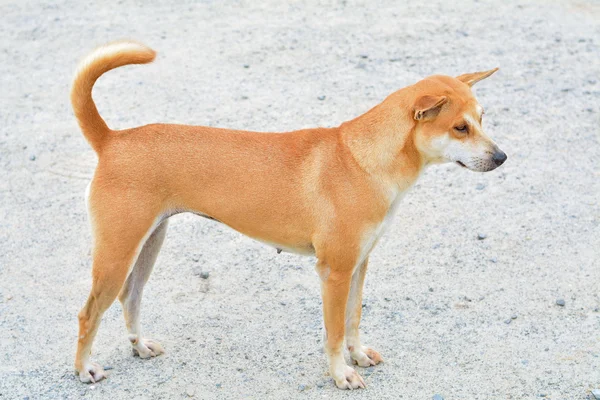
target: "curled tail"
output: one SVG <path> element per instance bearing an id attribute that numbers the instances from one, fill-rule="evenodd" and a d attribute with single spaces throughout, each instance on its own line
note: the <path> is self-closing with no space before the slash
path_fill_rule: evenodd
<path id="1" fill-rule="evenodd" d="M 98 78 L 107 71 L 122 66 L 130 64 L 144 64 L 153 61 L 156 54 L 153 50 L 139 43 L 128 41 L 121 41 L 108 44 L 98 48 L 80 62 L 73 83 L 71 94 L 71 102 L 76 117 L 84 135 L 96 153 L 100 150 L 103 140 L 110 130 L 100 115 L 92 98 L 92 88 Z"/>

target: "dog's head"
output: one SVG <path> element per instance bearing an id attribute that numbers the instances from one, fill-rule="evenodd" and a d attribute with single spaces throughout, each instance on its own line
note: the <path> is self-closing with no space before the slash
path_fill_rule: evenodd
<path id="1" fill-rule="evenodd" d="M 484 172 L 493 170 L 504 163 L 508 157 L 484 132 L 482 126 L 482 118 L 484 111 L 475 98 L 471 90 L 472 85 L 492 75 L 497 69 L 488 71 L 465 74 L 455 78 L 447 76 L 433 76 L 425 79 L 414 85 L 415 93 L 413 112 L 415 123 L 415 132 L 414 141 L 417 149 L 426 162 L 431 163 L 455 162 L 462 166 L 474 171 Z"/>

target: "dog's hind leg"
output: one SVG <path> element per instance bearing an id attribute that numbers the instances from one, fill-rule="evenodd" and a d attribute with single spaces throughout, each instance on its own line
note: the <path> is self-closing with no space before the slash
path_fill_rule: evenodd
<path id="1" fill-rule="evenodd" d="M 368 257 L 353 273 L 350 292 L 346 309 L 346 323 L 345 328 L 346 344 L 351 356 L 355 363 L 362 367 L 368 367 L 377 364 L 383 360 L 378 352 L 361 344 L 359 333 L 359 326 L 361 318 L 362 306 L 362 298 L 364 282 L 368 263 Z"/>
<path id="2" fill-rule="evenodd" d="M 130 341 L 133 348 L 134 354 L 139 355 L 140 358 L 149 358 L 163 353 L 164 351 L 161 345 L 152 339 L 142 338 L 140 334 L 140 325 L 139 318 L 141 301 L 144 287 L 151 273 L 157 257 L 164 240 L 168 225 L 168 221 L 164 220 L 154 231 L 149 237 L 143 247 L 132 270 L 127 279 L 119 296 L 119 299 L 123 306 L 123 311 Z"/>
<path id="3" fill-rule="evenodd" d="M 114 301 L 121 290 L 131 266 L 135 263 L 142 246 L 159 221 L 158 210 L 150 210 L 138 206 L 136 200 L 138 194 L 130 192 L 123 196 L 115 196 L 114 191 L 104 190 L 96 193 L 92 184 L 88 204 L 94 239 L 92 278 L 92 287 L 86 303 L 79 314 L 79 331 L 77 351 L 75 361 L 75 368 L 82 382 L 95 382 L 104 378 L 105 374 L 101 366 L 89 361 L 91 348 L 103 314 Z"/>

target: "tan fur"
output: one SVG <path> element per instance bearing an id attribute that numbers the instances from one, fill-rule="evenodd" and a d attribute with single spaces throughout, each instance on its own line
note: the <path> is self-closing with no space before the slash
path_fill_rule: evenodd
<path id="1" fill-rule="evenodd" d="M 246 235 L 284 250 L 315 254 L 318 259 L 317 270 L 322 280 L 323 311 L 327 337 L 326 348 L 332 377 L 339 388 L 364 388 L 364 381 L 343 359 L 343 343 L 346 336 L 354 360 L 361 366 L 374 365 L 382 360 L 378 352 L 361 345 L 358 332 L 362 293 L 368 255 L 382 234 L 404 192 L 414 183 L 425 166 L 439 162 L 479 160 L 472 165 L 489 165 L 492 154 L 499 151 L 477 126 L 472 126 L 472 134 L 464 137 L 453 129 L 469 113 L 479 120 L 478 105 L 468 86 L 491 72 L 469 74 L 458 79 L 444 76 L 431 77 L 396 92 L 365 114 L 336 128 L 315 128 L 280 134 L 251 132 L 196 126 L 156 124 L 118 131 L 110 130 L 98 113 L 91 96 L 93 84 L 105 71 L 127 64 L 151 62 L 155 56 L 154 50 L 133 42 L 118 42 L 99 48 L 82 62 L 74 81 L 71 97 L 74 110 L 84 135 L 98 154 L 99 163 L 89 189 L 88 206 L 94 237 L 92 289 L 87 302 L 79 315 L 79 340 L 75 366 L 83 382 L 94 382 L 106 376 L 101 367 L 89 361 L 90 349 L 102 315 L 118 295 L 124 305 L 131 343 L 141 358 L 160 354 L 162 347 L 152 340 L 140 337 L 138 319 L 139 301 L 166 229 L 163 220 L 178 212 L 192 212 L 215 219 Z M 152 235 L 157 226 L 163 226 L 157 239 Z"/>

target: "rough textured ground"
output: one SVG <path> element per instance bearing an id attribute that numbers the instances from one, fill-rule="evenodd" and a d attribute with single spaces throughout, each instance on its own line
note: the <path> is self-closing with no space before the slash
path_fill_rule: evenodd
<path id="1" fill-rule="evenodd" d="M 437 393 L 447 399 L 523 398 L 582 399 L 600 385 L 600 161 L 600 4 L 596 1 L 420 1 L 408 6 L 391 1 L 319 5 L 311 2 L 172 2 L 171 6 L 152 1 L 86 2 L 59 0 L 45 5 L 35 1 L 2 1 L 0 13 L 0 399 L 33 398 L 157 399 L 162 398 L 383 398 L 428 399 Z M 90 235 L 82 196 L 97 160 L 77 128 L 67 97 L 76 62 L 97 45 L 120 38 L 135 38 L 160 52 L 154 65 L 123 68 L 100 79 L 94 94 L 102 114 L 114 129 L 161 121 L 278 131 L 315 126 L 333 126 L 359 115 L 397 89 L 433 73 L 457 74 L 500 66 L 500 72 L 475 89 L 486 110 L 485 127 L 509 155 L 508 163 L 490 174 L 473 173 L 453 165 L 430 168 L 404 202 L 397 219 L 371 257 L 364 302 L 363 338 L 386 357 L 386 364 L 360 371 L 369 385 L 365 392 L 339 392 L 326 374 L 318 282 L 311 259 L 277 252 L 210 221 L 187 215 L 175 216 L 154 273 L 146 288 L 142 314 L 143 331 L 164 344 L 168 354 L 145 362 L 132 356 L 118 302 L 106 314 L 94 346 L 93 359 L 111 368 L 109 379 L 93 386 L 81 384 L 72 372 L 78 313 L 90 289 Z"/>

